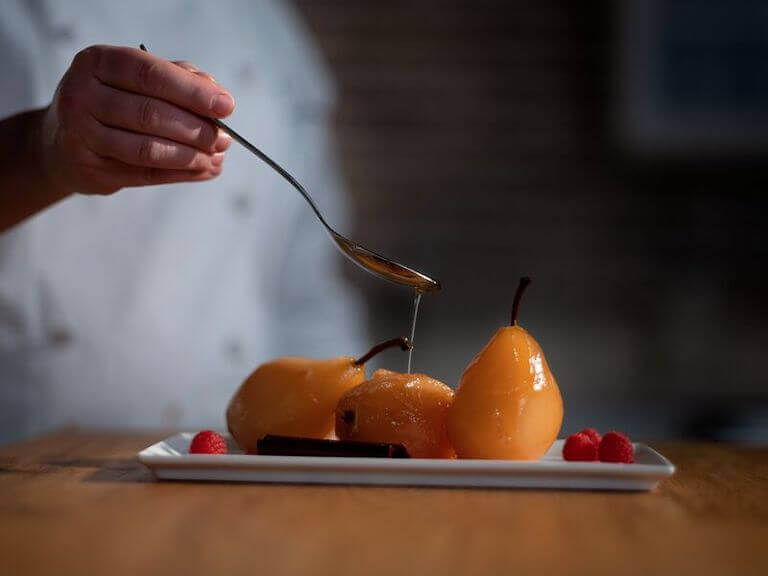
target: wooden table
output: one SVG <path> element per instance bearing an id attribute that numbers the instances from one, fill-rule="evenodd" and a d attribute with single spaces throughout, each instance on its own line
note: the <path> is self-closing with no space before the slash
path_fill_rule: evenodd
<path id="1" fill-rule="evenodd" d="M 289 574 L 416 574 L 421 575 L 484 574 L 768 574 L 768 451 L 720 445 L 654 444 L 678 466 L 678 473 L 653 493 L 623 493 L 221 484 L 158 482 L 135 459 L 136 452 L 166 434 L 124 435 L 67 431 L 0 449 L 0 574 L 136 574 L 159 573 L 276 575 Z"/>

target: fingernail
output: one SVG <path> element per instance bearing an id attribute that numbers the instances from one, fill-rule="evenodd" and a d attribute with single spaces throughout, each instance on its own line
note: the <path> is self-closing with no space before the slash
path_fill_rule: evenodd
<path id="1" fill-rule="evenodd" d="M 216 167 L 220 167 L 223 163 L 225 155 L 224 153 L 217 153 L 212 156 L 211 161 L 212 166 Z"/>
<path id="2" fill-rule="evenodd" d="M 211 107 L 212 110 L 216 115 L 223 116 L 230 114 L 234 108 L 234 101 L 232 97 L 225 93 L 220 93 L 214 97 Z"/>
<path id="3" fill-rule="evenodd" d="M 232 137 L 220 129 L 214 147 L 214 152 L 223 152 L 227 150 L 230 146 L 232 142 Z"/>

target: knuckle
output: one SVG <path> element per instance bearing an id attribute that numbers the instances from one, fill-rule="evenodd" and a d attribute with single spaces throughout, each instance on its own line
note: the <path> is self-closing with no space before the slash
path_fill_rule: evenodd
<path id="1" fill-rule="evenodd" d="M 153 141 L 148 138 L 142 138 L 140 141 L 137 152 L 137 159 L 143 164 L 152 164 L 158 160 L 158 154 Z"/>
<path id="2" fill-rule="evenodd" d="M 83 49 L 76 53 L 73 59 L 72 64 L 73 67 L 81 67 L 89 62 L 94 50 L 95 46 L 90 46 Z"/>
<path id="3" fill-rule="evenodd" d="M 81 74 L 75 73 L 69 71 L 62 79 L 58 86 L 53 100 L 57 112 L 60 118 L 70 118 L 75 115 L 89 111 L 101 111 L 104 105 L 97 93 L 93 89 L 93 82 L 87 77 Z"/>
<path id="4" fill-rule="evenodd" d="M 62 87 L 56 100 L 56 112 L 59 119 L 66 122 L 70 120 L 77 111 L 78 107 L 78 100 L 71 90 L 66 90 Z"/>
<path id="5" fill-rule="evenodd" d="M 209 91 L 198 83 L 195 84 L 190 93 L 191 102 L 198 108 L 202 110 L 208 110 L 211 104 L 212 96 Z"/>
<path id="6" fill-rule="evenodd" d="M 76 85 L 77 83 L 71 75 L 65 75 L 58 87 L 58 99 L 62 102 L 72 103 L 75 99 L 76 95 L 79 91 Z"/>
<path id="7" fill-rule="evenodd" d="M 182 61 L 178 61 L 174 62 L 175 64 L 184 69 L 188 71 L 193 73 L 198 71 L 199 70 L 195 65 L 190 62 L 186 60 L 180 60 Z"/>
<path id="8" fill-rule="evenodd" d="M 157 63 L 140 59 L 137 64 L 135 70 L 135 84 L 140 91 L 145 92 L 158 89 L 162 85 Z"/>
<path id="9" fill-rule="evenodd" d="M 202 149 L 209 151 L 214 151 L 216 143 L 218 139 L 218 130 L 206 122 L 202 126 L 199 132 L 197 140 L 197 145 Z"/>
<path id="10" fill-rule="evenodd" d="M 62 126 L 70 126 L 74 123 L 77 123 L 84 113 L 85 109 L 85 105 L 77 90 L 67 84 L 63 84 L 60 88 L 56 97 L 54 106 L 56 117 Z"/>
<path id="11" fill-rule="evenodd" d="M 79 70 L 90 69 L 92 70 L 97 68 L 103 51 L 101 46 L 97 45 L 91 45 L 78 52 L 73 59 L 72 67 Z"/>
<path id="12" fill-rule="evenodd" d="M 138 110 L 138 125 L 141 129 L 146 130 L 156 127 L 159 123 L 160 117 L 159 110 L 151 97 L 144 97 L 140 103 Z"/>

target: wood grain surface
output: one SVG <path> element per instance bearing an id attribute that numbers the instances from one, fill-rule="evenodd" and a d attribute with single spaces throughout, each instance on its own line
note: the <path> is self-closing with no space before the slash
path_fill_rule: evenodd
<path id="1" fill-rule="evenodd" d="M 158 482 L 135 458 L 136 452 L 168 434 L 107 434 L 70 430 L 0 449 L 0 574 L 141 574 L 152 573 L 221 574 L 663 574 L 768 574 L 768 451 L 721 445 L 681 444 L 654 444 L 678 466 L 678 473 L 652 493 L 629 493 L 308 486 Z"/>

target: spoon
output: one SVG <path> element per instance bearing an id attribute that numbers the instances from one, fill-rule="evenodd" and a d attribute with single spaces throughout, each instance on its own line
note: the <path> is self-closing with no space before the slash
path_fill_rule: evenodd
<path id="1" fill-rule="evenodd" d="M 405 285 L 413 288 L 420 293 L 439 291 L 441 287 L 438 281 L 416 270 L 396 262 L 351 241 L 340 234 L 330 226 L 305 188 L 289 173 L 268 156 L 235 131 L 220 120 L 215 118 L 205 118 L 227 133 L 235 140 L 268 165 L 294 187 L 303 197 L 307 202 L 330 236 L 336 246 L 344 256 L 371 274 L 398 284 Z M 144 44 L 140 44 L 141 51 L 148 51 Z"/>

